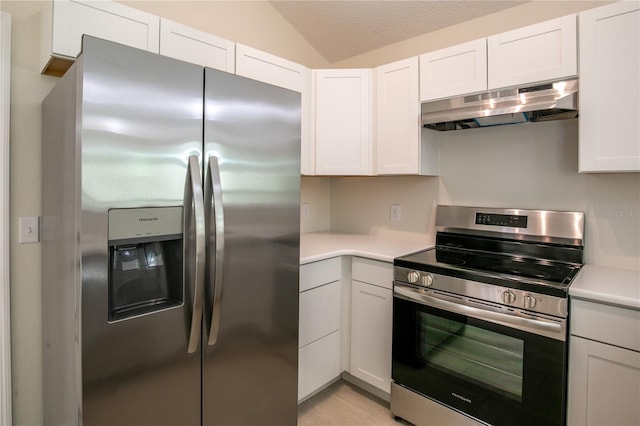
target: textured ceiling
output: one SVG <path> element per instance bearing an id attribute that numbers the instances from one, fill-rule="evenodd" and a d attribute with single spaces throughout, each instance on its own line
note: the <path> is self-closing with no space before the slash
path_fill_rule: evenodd
<path id="1" fill-rule="evenodd" d="M 328 62 L 332 63 L 426 33 L 500 11 L 527 2 L 506 0 L 422 0 L 418 1 L 398 0 L 375 1 L 363 0 L 318 0 L 286 1 L 272 0 L 271 3 L 285 19 L 291 23 Z"/>

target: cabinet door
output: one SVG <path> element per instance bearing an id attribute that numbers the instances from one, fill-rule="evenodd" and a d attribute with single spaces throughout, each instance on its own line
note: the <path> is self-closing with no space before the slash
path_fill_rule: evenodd
<path id="1" fill-rule="evenodd" d="M 488 51 L 488 89 L 494 89 L 530 83 L 552 80 L 577 75 L 577 47 L 576 14 L 529 26 L 492 36 L 487 39 Z"/>
<path id="2" fill-rule="evenodd" d="M 299 308 L 299 348 L 330 334 L 340 329 L 341 311 L 341 291 L 340 282 L 338 281 L 300 293 Z"/>
<path id="3" fill-rule="evenodd" d="M 377 124 L 377 174 L 418 174 L 420 170 L 420 108 L 418 88 L 418 57 L 408 59 L 376 68 L 377 100 L 376 120 Z"/>
<path id="4" fill-rule="evenodd" d="M 51 8 L 44 11 L 43 20 L 43 71 L 47 68 L 53 57 L 61 57 L 65 59 L 72 60 L 78 56 L 81 50 L 82 35 L 85 34 L 108 40 L 156 53 L 159 53 L 159 17 L 126 6 L 116 2 L 106 1 L 71 0 L 56 0 L 51 3 Z"/>
<path id="5" fill-rule="evenodd" d="M 372 86 L 371 69 L 340 69 L 338 70 L 314 70 L 314 78 L 315 112 L 314 116 L 316 167 L 316 175 L 371 175 L 373 171 L 372 131 L 372 105 L 371 100 Z"/>
<path id="6" fill-rule="evenodd" d="M 341 371 L 340 366 L 340 331 L 336 331 L 328 336 L 307 345 L 299 349 L 298 382 L 298 401 L 302 400 L 317 390 L 330 383 L 340 376 Z"/>
<path id="7" fill-rule="evenodd" d="M 308 175 L 315 175 L 315 162 L 311 123 L 311 70 L 302 65 L 241 44 L 236 44 L 236 74 L 249 78 L 292 90 L 301 93 L 301 174 Z"/>
<path id="8" fill-rule="evenodd" d="M 236 74 L 249 78 L 302 93 L 307 90 L 310 83 L 310 70 L 304 66 L 296 63 L 241 44 L 236 44 Z"/>
<path id="9" fill-rule="evenodd" d="M 392 290 L 353 280 L 352 285 L 351 343 L 351 359 L 350 374 L 367 382 L 386 392 L 390 392 L 391 374 L 391 363 L 392 313 Z"/>
<path id="10" fill-rule="evenodd" d="M 640 425 L 640 353 L 582 338 L 571 336 L 569 350 L 568 420 L 568 425 Z"/>
<path id="11" fill-rule="evenodd" d="M 617 2 L 610 5 L 585 11 L 579 15 L 580 29 L 579 163 L 580 172 L 640 172 L 640 57 L 640 2 Z"/>
<path id="12" fill-rule="evenodd" d="M 473 41 L 420 55 L 420 100 L 425 101 L 483 91 L 487 89 L 487 57 L 486 38 Z"/>
<path id="13" fill-rule="evenodd" d="M 177 23 L 164 18 L 160 20 L 160 54 L 193 63 L 228 72 L 234 73 L 235 69 L 235 43 L 212 35 Z"/>

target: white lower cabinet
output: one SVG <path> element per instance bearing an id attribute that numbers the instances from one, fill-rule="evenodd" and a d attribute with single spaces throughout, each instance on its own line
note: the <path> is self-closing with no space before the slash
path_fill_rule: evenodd
<path id="1" fill-rule="evenodd" d="M 321 261 L 302 265 L 300 271 L 299 324 L 299 346 L 298 401 L 303 400 L 335 379 L 340 376 L 342 370 L 340 361 L 341 351 L 341 335 L 340 331 L 341 321 L 341 257 Z"/>
<path id="2" fill-rule="evenodd" d="M 298 401 L 301 401 L 313 393 L 340 376 L 341 371 L 340 364 L 340 330 L 299 349 Z"/>
<path id="3" fill-rule="evenodd" d="M 640 425 L 640 353 L 626 349 L 575 336 L 570 336 L 570 378 L 568 420 L 568 425 L 591 425 L 595 426 L 604 425 Z"/>
<path id="4" fill-rule="evenodd" d="M 582 300 L 572 300 L 571 305 L 571 331 L 569 346 L 568 425 L 618 425 L 640 425 L 640 311 Z"/>
<path id="5" fill-rule="evenodd" d="M 351 338 L 350 347 L 351 351 L 350 374 L 378 388 L 386 393 L 390 392 L 391 376 L 392 302 L 393 266 L 389 263 L 354 257 L 352 261 Z"/>
<path id="6" fill-rule="evenodd" d="M 334 381 L 345 371 L 366 384 L 357 383 L 361 386 L 372 386 L 389 395 L 391 380 L 392 301 L 393 267 L 391 263 L 356 257 L 344 257 L 345 262 L 351 262 L 351 281 L 348 276 L 349 264 L 345 264 L 343 277 L 343 256 L 302 265 L 300 271 L 299 340 L 299 361 L 298 400 L 302 401 Z"/>

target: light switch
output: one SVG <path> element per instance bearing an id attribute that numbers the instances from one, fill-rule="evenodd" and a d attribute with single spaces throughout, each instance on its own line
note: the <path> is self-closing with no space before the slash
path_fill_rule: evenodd
<path id="1" fill-rule="evenodd" d="M 19 244 L 30 243 L 34 243 L 39 241 L 39 217 L 19 217 Z"/>
<path id="2" fill-rule="evenodd" d="M 308 218 L 309 216 L 310 205 L 308 202 L 302 204 L 302 217 L 304 218 Z"/>

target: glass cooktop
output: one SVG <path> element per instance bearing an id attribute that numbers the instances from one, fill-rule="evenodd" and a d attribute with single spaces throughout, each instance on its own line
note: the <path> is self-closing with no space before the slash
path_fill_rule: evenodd
<path id="1" fill-rule="evenodd" d="M 582 265 L 531 258 L 516 255 L 504 254 L 482 253 L 470 251 L 441 248 L 435 248 L 399 257 L 394 260 L 394 265 L 421 271 L 429 272 L 515 288 L 559 296 L 566 297 L 568 287 Z"/>

